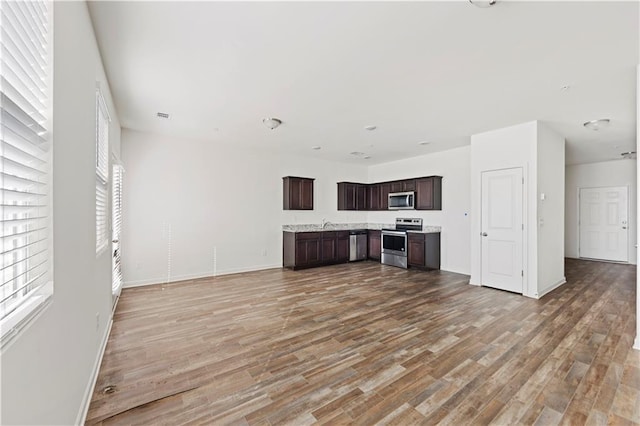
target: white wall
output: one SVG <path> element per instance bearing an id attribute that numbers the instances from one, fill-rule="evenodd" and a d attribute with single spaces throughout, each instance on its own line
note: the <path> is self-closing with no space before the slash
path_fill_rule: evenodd
<path id="1" fill-rule="evenodd" d="M 566 166 L 566 192 L 565 251 L 567 257 L 578 258 L 578 198 L 579 188 L 615 186 L 629 186 L 629 235 L 628 250 L 630 263 L 637 264 L 637 251 L 635 247 L 637 240 L 637 165 L 635 160 L 619 160 L 594 163 Z"/>
<path id="2" fill-rule="evenodd" d="M 126 171 L 123 194 L 123 273 L 126 286 L 155 283 L 282 266 L 282 224 L 320 223 L 323 218 L 333 222 L 366 222 L 366 212 L 337 211 L 337 181 L 366 181 L 366 167 L 292 156 L 267 150 L 255 152 L 217 144 L 211 141 L 179 139 L 123 130 L 122 157 Z M 314 211 L 282 211 L 282 177 L 289 175 L 314 178 Z"/>
<path id="3" fill-rule="evenodd" d="M 368 182 L 378 182 L 408 178 L 436 175 L 443 177 L 442 186 L 442 211 L 392 211 L 368 212 L 368 221 L 375 223 L 393 223 L 396 217 L 418 217 L 423 218 L 423 225 L 441 226 L 441 269 L 469 275 L 470 271 L 470 247 L 469 243 L 470 221 L 469 215 L 470 209 L 470 146 L 459 148 L 393 162 L 370 166 Z"/>
<path id="4" fill-rule="evenodd" d="M 566 281 L 564 273 L 565 179 L 565 140 L 543 123 L 537 121 L 537 217 L 538 221 L 537 238 L 537 256 L 538 260 L 537 275 L 537 293 L 539 297 Z"/>
<path id="5" fill-rule="evenodd" d="M 119 143 L 119 125 L 107 86 L 86 5 L 82 2 L 54 2 L 54 45 L 53 145 L 54 169 L 53 183 L 54 221 L 54 294 L 52 304 L 2 353 L 1 366 L 2 376 L 1 413 L 0 424 L 72 424 L 78 421 L 83 410 L 98 355 L 108 327 L 111 310 L 111 264 L 108 250 L 96 259 L 95 246 L 95 100 L 96 81 L 100 81 L 112 115 L 111 140 L 116 150 Z M 97 327 L 96 314 L 101 317 Z"/>
<path id="6" fill-rule="evenodd" d="M 537 232 L 536 215 L 537 206 L 535 202 L 537 189 L 536 184 L 537 179 L 536 156 L 537 123 L 535 121 L 522 124 L 471 136 L 471 258 L 471 284 L 480 285 L 481 281 L 481 173 L 485 171 L 521 167 L 525 181 L 523 195 L 523 219 L 525 224 L 523 261 L 525 270 L 524 282 L 523 286 L 525 295 L 535 297 L 537 290 L 537 252 L 536 248 Z"/>

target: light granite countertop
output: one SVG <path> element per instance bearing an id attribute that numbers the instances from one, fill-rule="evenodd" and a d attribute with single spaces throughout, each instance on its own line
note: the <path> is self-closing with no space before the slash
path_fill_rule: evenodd
<path id="1" fill-rule="evenodd" d="M 284 232 L 309 232 L 332 231 L 338 231 L 364 229 L 371 230 L 380 230 L 383 228 L 395 228 L 395 224 L 369 223 L 333 223 L 329 222 L 324 227 L 320 224 L 308 224 L 286 225 L 281 226 Z M 434 233 L 441 232 L 441 226 L 424 225 L 422 231 L 410 231 L 413 232 Z"/>

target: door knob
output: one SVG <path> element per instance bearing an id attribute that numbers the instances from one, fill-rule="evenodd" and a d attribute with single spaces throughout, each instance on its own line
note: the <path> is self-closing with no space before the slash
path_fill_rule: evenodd
<path id="1" fill-rule="evenodd" d="M 483 232 L 482 231 L 481 236 L 485 237 L 489 235 L 485 232 Z"/>

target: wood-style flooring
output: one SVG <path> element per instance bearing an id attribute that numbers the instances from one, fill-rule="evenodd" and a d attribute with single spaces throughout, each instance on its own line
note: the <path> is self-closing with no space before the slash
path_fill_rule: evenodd
<path id="1" fill-rule="evenodd" d="M 538 424 L 640 424 L 640 352 L 631 349 L 635 332 L 635 266 L 573 260 L 566 260 L 567 283 L 539 300 L 468 284 L 468 276 L 440 271 L 426 272 L 400 269 L 368 261 L 299 271 L 279 269 L 123 290 L 86 422 L 90 424 L 236 424 L 241 425 L 370 424 Z M 108 386 L 116 387 L 112 393 L 102 392 Z"/>

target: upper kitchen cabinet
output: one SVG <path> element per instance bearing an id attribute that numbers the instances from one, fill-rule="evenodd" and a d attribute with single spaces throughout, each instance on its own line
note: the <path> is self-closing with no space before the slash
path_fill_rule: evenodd
<path id="1" fill-rule="evenodd" d="M 415 180 L 415 190 L 416 194 L 415 207 L 418 210 L 442 210 L 442 177 L 438 176 L 432 176 L 430 177 L 420 178 Z"/>
<path id="2" fill-rule="evenodd" d="M 346 182 L 340 182 L 337 184 L 338 202 L 337 210 L 368 210 L 367 195 L 367 185 L 363 184 Z"/>
<path id="3" fill-rule="evenodd" d="M 288 176 L 283 178 L 283 210 L 314 210 L 313 202 L 314 198 L 313 194 L 314 184 L 314 178 L 309 178 Z"/>

